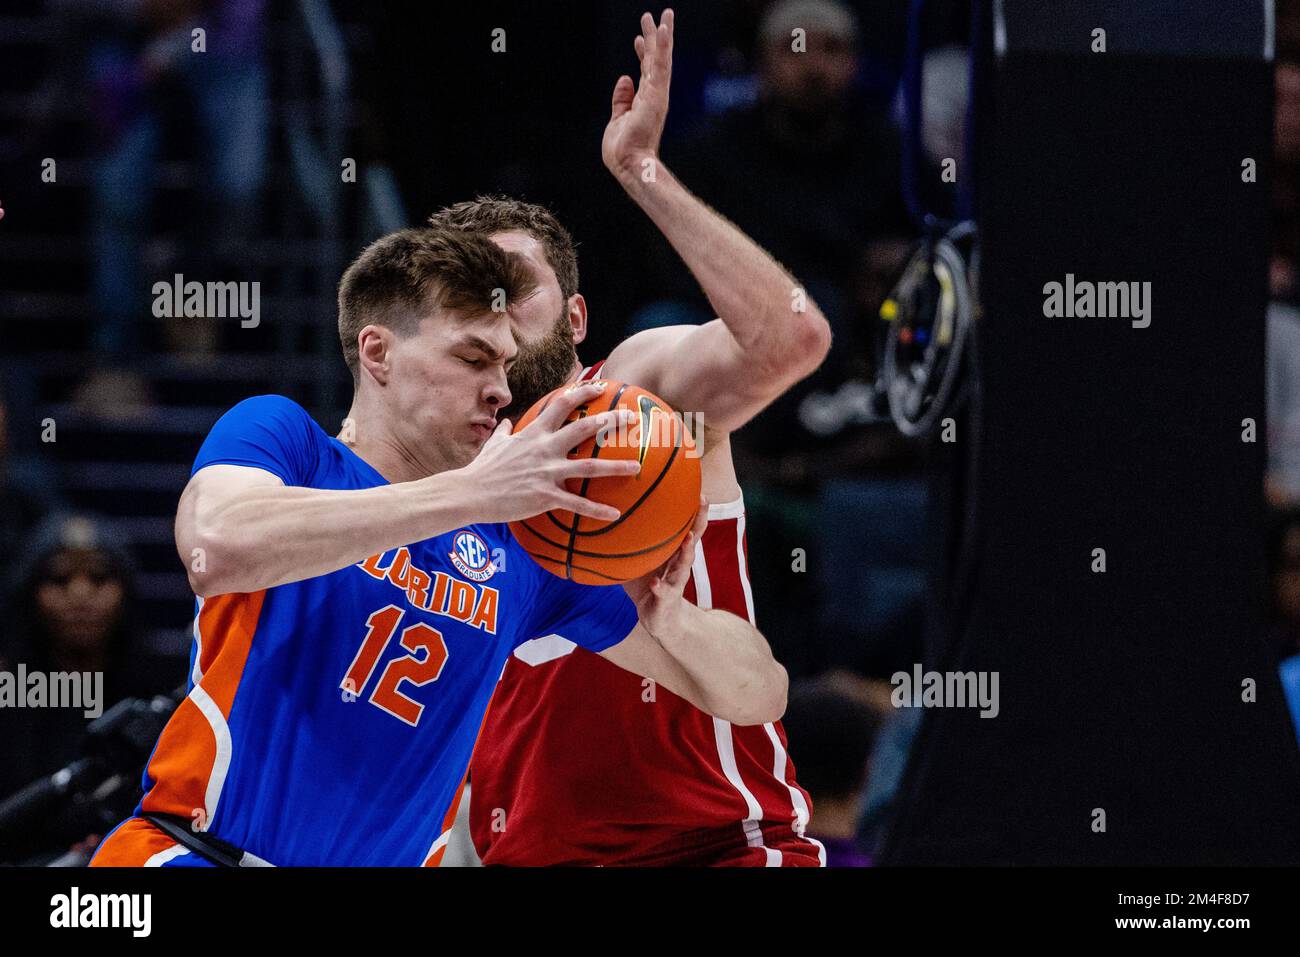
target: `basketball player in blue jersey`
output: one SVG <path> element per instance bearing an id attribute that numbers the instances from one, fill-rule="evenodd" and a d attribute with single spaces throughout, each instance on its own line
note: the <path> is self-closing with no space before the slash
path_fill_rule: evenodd
<path id="1" fill-rule="evenodd" d="M 706 511 L 680 550 L 658 573 L 622 587 L 581 587 L 544 571 L 516 544 L 503 523 L 560 507 L 608 521 L 618 513 L 566 491 L 568 478 L 630 474 L 636 464 L 566 457 L 569 449 L 616 423 L 613 412 L 563 424 L 570 411 L 600 394 L 600 385 L 577 386 L 517 436 L 495 414 L 511 401 L 506 376 L 516 352 L 509 313 L 536 291 L 526 263 L 472 231 L 421 229 L 394 233 L 369 246 L 347 270 L 339 288 L 339 325 L 344 354 L 355 381 L 354 401 L 339 437 L 329 437 L 297 404 L 281 396 L 259 396 L 234 406 L 214 427 L 200 450 L 178 508 L 175 540 L 197 598 L 189 692 L 164 729 L 146 767 L 142 803 L 100 844 L 93 865 L 418 865 L 439 863 L 490 696 L 514 647 L 539 635 L 573 635 L 583 646 L 732 722 L 774 721 L 784 711 L 786 677 L 758 630 L 735 614 L 698 608 L 682 597 Z"/>

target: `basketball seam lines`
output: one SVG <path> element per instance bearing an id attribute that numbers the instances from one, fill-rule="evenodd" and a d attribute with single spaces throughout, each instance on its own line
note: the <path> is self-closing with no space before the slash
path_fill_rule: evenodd
<path id="1" fill-rule="evenodd" d="M 566 578 L 572 581 L 573 554 L 578 525 L 582 517 L 578 513 L 574 512 L 565 564 Z M 612 410 L 617 404 L 623 393 L 628 388 L 625 382 L 613 396 L 605 411 Z M 584 498 L 590 481 L 590 476 L 584 478 L 578 494 Z M 601 447 L 599 443 L 593 442 L 593 449 L 590 458 L 595 459 L 599 457 Z"/>

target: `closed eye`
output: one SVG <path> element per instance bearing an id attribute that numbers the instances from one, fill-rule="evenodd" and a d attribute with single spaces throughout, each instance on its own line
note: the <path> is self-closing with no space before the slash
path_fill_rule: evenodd
<path id="1" fill-rule="evenodd" d="M 479 368 L 489 364 L 489 360 L 481 357 L 475 358 L 463 356 L 457 357 L 463 362 L 472 367 Z M 515 358 L 512 358 L 503 364 L 505 371 L 509 372 L 515 363 Z"/>

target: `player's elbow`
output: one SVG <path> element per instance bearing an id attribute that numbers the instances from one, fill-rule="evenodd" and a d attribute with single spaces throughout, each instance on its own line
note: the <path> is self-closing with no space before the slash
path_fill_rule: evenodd
<path id="1" fill-rule="evenodd" d="M 206 599 L 225 594 L 230 594 L 238 589 L 227 586 L 215 576 L 197 572 L 191 570 L 187 572 L 190 588 L 197 597 Z"/>
<path id="2" fill-rule="evenodd" d="M 755 723 L 770 723 L 778 721 L 784 716 L 788 702 L 789 679 L 786 669 L 778 662 L 773 659 L 770 664 L 770 671 L 769 690 L 766 697 L 764 710 L 761 716 L 762 720 Z"/>
<path id="3" fill-rule="evenodd" d="M 826 360 L 832 345 L 832 335 L 829 323 L 819 309 L 810 302 L 808 308 L 801 316 L 795 329 L 791 344 L 789 361 L 793 365 L 801 378 L 811 374 Z"/>
<path id="4" fill-rule="evenodd" d="M 235 578 L 237 572 L 246 565 L 239 557 L 237 543 L 228 531 L 218 525 L 194 521 L 185 528 L 177 527 L 176 542 L 179 557 L 184 564 L 191 589 L 198 597 L 206 598 L 242 590 Z"/>
<path id="5" fill-rule="evenodd" d="M 832 335 L 829 323 L 816 305 L 809 300 L 804 310 L 796 314 L 784 327 L 780 336 L 769 343 L 759 365 L 766 373 L 765 378 L 783 383 L 793 383 L 809 376 L 827 359 L 832 343 Z"/>
<path id="6" fill-rule="evenodd" d="M 773 659 L 764 670 L 759 681 L 740 690 L 732 699 L 713 713 L 736 726 L 760 725 L 779 721 L 785 712 L 788 698 L 788 676 L 783 666 Z"/>

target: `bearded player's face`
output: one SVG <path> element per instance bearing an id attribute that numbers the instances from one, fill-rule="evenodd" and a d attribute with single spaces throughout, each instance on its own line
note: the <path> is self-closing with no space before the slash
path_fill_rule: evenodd
<path id="1" fill-rule="evenodd" d="M 574 334 L 570 316 L 570 304 L 564 297 L 553 269 L 546 260 L 544 248 L 536 238 L 522 231 L 506 231 L 490 237 L 502 248 L 521 256 L 533 272 L 539 284 L 537 293 L 510 311 L 512 328 L 518 347 L 518 354 L 509 374 L 509 385 L 512 398 L 510 405 L 500 414 L 515 420 L 546 394 L 563 385 L 572 374 L 576 358 Z"/>

